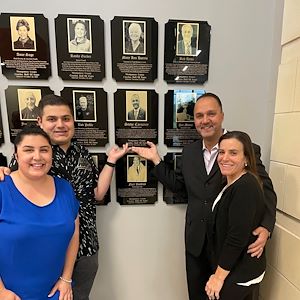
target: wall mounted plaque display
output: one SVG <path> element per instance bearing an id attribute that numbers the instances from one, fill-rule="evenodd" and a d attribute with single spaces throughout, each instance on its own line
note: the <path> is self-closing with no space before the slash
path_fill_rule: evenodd
<path id="1" fill-rule="evenodd" d="M 101 81 L 105 76 L 104 34 L 104 22 L 99 16 L 83 15 L 63 15 L 59 14 L 55 21 L 56 41 L 58 73 L 60 77 L 64 80 Z"/>
<path id="2" fill-rule="evenodd" d="M 206 92 L 203 90 L 169 90 L 165 97 L 164 127 L 164 143 L 169 147 L 180 147 L 198 140 L 199 136 L 195 128 L 194 121 L 194 117 L 193 112 L 195 103 L 198 97 Z"/>
<path id="3" fill-rule="evenodd" d="M 33 86 L 8 86 L 5 92 L 7 107 L 7 111 L 9 123 L 10 131 L 10 139 L 13 143 L 14 138 L 23 127 L 31 123 L 36 123 L 38 115 L 38 105 L 42 97 L 49 94 L 53 94 L 53 92 L 49 87 Z"/>
<path id="4" fill-rule="evenodd" d="M 3 126 L 2 119 L 1 110 L 1 106 L 0 108 L 0 145 L 4 143 Z"/>
<path id="5" fill-rule="evenodd" d="M 117 201 L 121 204 L 126 204 L 130 205 L 135 204 L 154 204 L 157 200 L 157 182 L 155 178 L 151 176 L 149 171 L 153 164 L 149 161 L 146 160 L 135 154 L 130 154 L 125 156 L 118 160 L 116 167 L 116 175 L 117 197 Z"/>
<path id="6" fill-rule="evenodd" d="M 157 77 L 157 60 L 158 38 L 158 25 L 154 18 L 126 17 L 115 17 L 111 22 L 112 57 L 112 76 L 116 81 L 153 82 Z"/>
<path id="7" fill-rule="evenodd" d="M 164 66 L 164 80 L 170 83 L 195 84 L 193 83 L 201 84 L 208 80 L 209 57 L 210 41 L 210 34 L 211 26 L 205 21 L 188 21 L 170 20 L 165 25 Z"/>
<path id="8" fill-rule="evenodd" d="M 48 24 L 48 20 L 41 14 L 26 14 L 2 13 L 0 17 L 0 52 L 2 63 L 2 72 L 4 76 L 9 79 L 48 79 L 51 74 L 49 45 Z"/>
<path id="9" fill-rule="evenodd" d="M 187 203 L 187 199 L 185 194 L 183 193 L 173 193 L 172 191 L 168 189 L 164 186 L 163 189 L 163 197 L 164 201 L 168 204 L 180 204 Z M 181 153 L 167 153 L 164 157 L 164 162 L 169 165 L 170 168 L 174 170 L 180 166 L 181 160 Z"/>
<path id="10" fill-rule="evenodd" d="M 92 157 L 95 164 L 99 171 L 99 173 L 101 172 L 104 166 L 107 159 L 107 157 L 105 153 L 90 153 Z M 110 196 L 110 189 L 109 189 L 104 197 L 105 198 L 101 201 L 96 201 L 96 205 L 99 206 L 106 205 L 111 201 Z"/>
<path id="11" fill-rule="evenodd" d="M 158 94 L 153 90 L 129 90 L 119 89 L 114 95 L 115 125 L 115 142 L 120 146 L 125 143 L 129 143 L 129 146 L 146 146 L 146 141 L 150 141 L 156 144 L 158 143 Z"/>
<path id="12" fill-rule="evenodd" d="M 105 146 L 108 142 L 108 127 L 107 94 L 103 89 L 91 88 L 82 88 L 66 87 L 61 93 L 65 99 L 72 99 L 74 112 L 75 128 L 75 137 L 79 143 L 87 147 L 94 146 Z"/>

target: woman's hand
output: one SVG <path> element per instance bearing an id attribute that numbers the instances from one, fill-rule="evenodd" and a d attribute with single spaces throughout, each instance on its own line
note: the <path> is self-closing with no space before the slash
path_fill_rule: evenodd
<path id="1" fill-rule="evenodd" d="M 4 289 L 0 290 L 0 300 L 21 300 L 21 298 L 13 292 L 10 290 L 3 288 Z"/>
<path id="2" fill-rule="evenodd" d="M 219 278 L 214 274 L 212 275 L 211 275 L 207 283 L 206 284 L 205 290 L 210 300 L 216 299 L 218 300 L 220 297 L 220 292 L 223 286 L 224 282 L 223 280 Z"/>
<path id="3" fill-rule="evenodd" d="M 129 150 L 128 143 L 124 144 L 123 144 L 122 148 L 120 148 L 117 146 L 112 147 L 108 153 L 108 156 L 107 161 L 108 161 L 112 163 L 116 163 L 117 160 L 126 154 Z"/>
<path id="4" fill-rule="evenodd" d="M 48 296 L 48 297 L 52 297 L 58 290 L 60 292 L 59 299 L 60 300 L 72 300 L 73 298 L 72 288 L 71 283 L 66 282 L 60 279 L 59 279 L 54 286 Z"/>

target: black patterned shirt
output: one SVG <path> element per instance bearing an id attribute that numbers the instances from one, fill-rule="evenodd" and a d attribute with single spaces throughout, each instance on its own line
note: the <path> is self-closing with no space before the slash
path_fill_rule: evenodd
<path id="1" fill-rule="evenodd" d="M 80 145 L 75 141 L 72 141 L 70 146 L 66 152 L 57 145 L 52 145 L 53 155 L 52 167 L 49 173 L 50 175 L 63 178 L 69 181 L 72 185 L 77 198 L 80 203 L 79 215 L 80 227 L 80 243 L 79 247 L 78 258 L 82 256 L 90 256 L 94 254 L 98 251 L 99 247 L 96 224 L 96 210 L 94 194 L 94 189 L 97 185 L 98 177 L 98 170 L 88 150 L 84 147 Z M 11 169 L 15 170 L 17 166 L 16 162 L 14 158 L 10 164 Z"/>

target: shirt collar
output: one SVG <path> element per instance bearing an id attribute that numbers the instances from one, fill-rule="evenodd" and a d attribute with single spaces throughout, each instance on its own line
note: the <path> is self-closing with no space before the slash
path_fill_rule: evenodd
<path id="1" fill-rule="evenodd" d="M 212 147 L 211 151 L 217 150 L 219 149 L 219 145 L 218 143 Z M 205 145 L 203 138 L 202 141 L 202 148 L 203 152 L 204 150 L 208 150 Z M 227 129 L 223 129 L 223 135 L 227 133 L 228 132 Z"/>

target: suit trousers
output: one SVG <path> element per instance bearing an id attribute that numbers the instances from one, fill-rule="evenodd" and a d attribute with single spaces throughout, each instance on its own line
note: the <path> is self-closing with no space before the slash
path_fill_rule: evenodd
<path id="1" fill-rule="evenodd" d="M 205 286 L 210 276 L 213 272 L 210 261 L 207 246 L 207 241 L 205 241 L 204 245 L 201 252 L 200 256 L 196 257 L 186 251 L 186 268 L 187 280 L 189 296 L 189 300 L 207 300 L 208 298 L 205 291 Z"/>
<path id="2" fill-rule="evenodd" d="M 94 255 L 90 256 L 85 256 L 81 257 L 77 260 L 75 264 L 72 278 L 74 283 L 73 290 L 73 300 L 89 300 L 89 297 L 98 268 L 98 250 Z"/>

